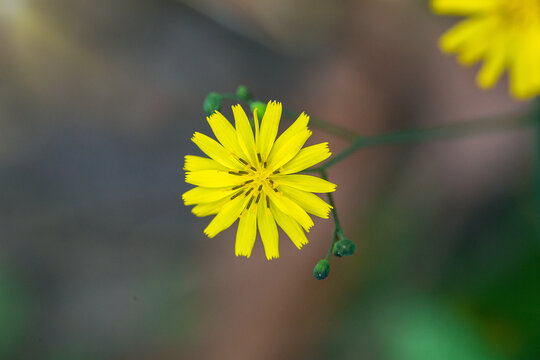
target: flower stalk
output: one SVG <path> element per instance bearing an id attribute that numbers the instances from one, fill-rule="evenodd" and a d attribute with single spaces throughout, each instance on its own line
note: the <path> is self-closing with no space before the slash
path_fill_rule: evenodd
<path id="1" fill-rule="evenodd" d="M 540 100 L 540 96 L 535 99 L 530 117 L 535 125 L 535 138 L 534 145 L 535 156 L 533 157 L 534 161 L 535 181 L 536 212 L 536 221 L 537 227 L 540 228 Z M 538 230 L 538 235 L 540 238 L 540 229 Z"/>
<path id="2" fill-rule="evenodd" d="M 331 207 L 331 211 L 334 221 L 335 227 L 334 234 L 332 238 L 332 242 L 326 257 L 326 260 L 328 260 L 332 254 L 334 246 L 336 242 L 345 238 L 343 232 L 339 219 L 334 201 L 332 193 L 327 193 L 328 201 Z M 327 173 L 325 169 L 320 169 L 320 174 L 323 179 L 328 181 Z"/>

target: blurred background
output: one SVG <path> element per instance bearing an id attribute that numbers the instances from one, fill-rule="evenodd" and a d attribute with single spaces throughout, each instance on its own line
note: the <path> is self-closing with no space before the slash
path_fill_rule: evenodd
<path id="1" fill-rule="evenodd" d="M 474 83 L 476 68 L 464 69 L 437 50 L 437 38 L 457 20 L 432 16 L 427 1 L 401 0 L 250 0 L 46 0 L 0 0 L 0 359 L 82 360 L 87 359 L 378 359 L 387 360 L 540 359 L 540 236 L 533 199 L 533 135 L 530 129 L 434 143 L 365 149 L 331 169 L 329 176 L 338 186 L 336 202 L 346 234 L 358 244 L 354 257 L 331 260 L 331 275 L 322 282 L 311 277 L 314 264 L 325 255 L 331 241 L 332 220 L 319 220 L 309 235 L 310 244 L 300 251 L 282 235 L 279 260 L 267 262 L 259 239 L 250 259 L 234 257 L 235 226 L 212 240 L 202 235 L 209 218 L 197 218 L 183 205 L 180 194 L 188 190 L 182 170 L 184 154 L 200 154 L 189 138 L 195 130 L 210 134 L 201 105 L 209 91 L 233 92 L 239 84 L 247 85 L 258 100 L 280 99 L 286 107 L 317 116 L 365 135 L 528 111 L 530 104 L 509 99 L 506 80 L 491 92 L 481 92 Z M 334 154 L 347 145 L 346 141 L 315 131 L 310 143 L 329 141 Z M 231 117 L 230 103 L 224 106 L 224 115 Z"/>

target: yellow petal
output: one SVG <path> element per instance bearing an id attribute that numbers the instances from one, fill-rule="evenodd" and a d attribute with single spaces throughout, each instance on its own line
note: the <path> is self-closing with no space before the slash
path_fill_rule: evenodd
<path id="1" fill-rule="evenodd" d="M 237 190 L 224 189 L 206 188 L 200 187 L 196 187 L 184 193 L 182 196 L 185 205 L 192 205 L 202 203 L 208 203 L 216 201 L 232 196 Z"/>
<path id="2" fill-rule="evenodd" d="M 278 194 L 273 191 L 265 192 L 269 197 L 271 203 L 275 204 L 277 208 L 290 216 L 300 224 L 308 233 L 310 229 L 314 224 L 312 220 L 305 210 L 300 207 L 299 205 L 292 201 L 287 197 L 282 194 Z"/>
<path id="3" fill-rule="evenodd" d="M 492 44 L 490 50 L 486 56 L 484 64 L 479 72 L 477 76 L 477 82 L 481 88 L 486 89 L 493 87 L 503 72 L 507 64 L 507 45 L 502 38 L 496 44 Z"/>
<path id="4" fill-rule="evenodd" d="M 246 114 L 240 105 L 236 105 L 232 107 L 235 120 L 235 122 L 237 137 L 239 143 L 247 160 L 252 164 L 256 163 L 256 152 L 254 139 L 253 135 L 253 131 L 250 124 Z"/>
<path id="5" fill-rule="evenodd" d="M 314 145 L 301 149 L 295 157 L 283 166 L 282 174 L 289 174 L 299 172 L 319 163 L 320 162 L 328 158 L 331 154 L 328 148 L 328 143 L 327 142 Z"/>
<path id="6" fill-rule="evenodd" d="M 496 22 L 494 18 L 471 18 L 462 21 L 444 34 L 439 41 L 440 47 L 445 53 L 452 53 L 459 52 L 464 48 L 473 49 L 477 46 L 483 47 L 485 43 L 489 43 L 491 39 L 490 36 L 491 36 L 496 25 Z"/>
<path id="7" fill-rule="evenodd" d="M 289 161 L 298 154 L 298 153 L 309 137 L 311 136 L 312 132 L 305 127 L 293 136 L 285 143 L 280 145 L 279 147 L 275 146 L 268 161 L 268 166 L 267 168 L 270 172 L 278 169 Z"/>
<path id="8" fill-rule="evenodd" d="M 268 260 L 279 257 L 278 234 L 277 227 L 275 221 L 271 212 L 266 204 L 266 200 L 264 197 L 258 204 L 257 214 L 258 224 L 259 230 L 264 247 L 266 256 Z"/>
<path id="9" fill-rule="evenodd" d="M 187 183 L 199 186 L 213 188 L 233 187 L 240 184 L 244 181 L 244 177 L 236 175 L 233 175 L 223 171 L 213 170 L 203 170 L 197 171 L 187 172 L 185 180 Z"/>
<path id="10" fill-rule="evenodd" d="M 296 221 L 286 214 L 280 210 L 272 203 L 271 204 L 270 208 L 275 219 L 277 223 L 289 237 L 295 246 L 300 249 L 304 245 L 308 243 L 308 240 L 301 226 Z"/>
<path id="11" fill-rule="evenodd" d="M 229 201 L 224 204 L 219 212 L 205 229 L 204 232 L 209 238 L 212 238 L 222 231 L 230 227 L 236 220 L 240 215 L 244 209 L 247 203 L 247 197 L 238 197 L 234 199 Z"/>
<path id="12" fill-rule="evenodd" d="M 258 150 L 260 139 L 260 128 L 259 121 L 257 113 L 257 108 L 253 113 L 253 114 L 255 130 L 255 139 L 256 147 Z"/>
<path id="13" fill-rule="evenodd" d="M 537 32 L 532 30 L 522 35 L 520 47 L 516 54 L 515 64 L 512 70 L 511 77 L 511 81 L 513 85 L 513 95 L 520 99 L 528 99 L 540 93 L 540 30 Z"/>
<path id="14" fill-rule="evenodd" d="M 203 134 L 197 132 L 192 136 L 192 141 L 205 153 L 211 158 L 215 160 L 225 167 L 235 169 L 241 169 L 243 168 L 239 162 L 234 158 L 230 151 L 227 150 L 221 145 L 218 142 Z"/>
<path id="15" fill-rule="evenodd" d="M 185 157 L 184 170 L 188 171 L 209 170 L 225 170 L 228 169 L 216 161 L 211 159 L 193 155 L 186 155 Z"/>
<path id="16" fill-rule="evenodd" d="M 309 117 L 303 112 L 292 125 L 287 129 L 281 135 L 275 142 L 270 153 L 269 158 L 269 162 L 274 157 L 276 152 L 287 143 L 295 136 L 306 129 L 309 121 Z"/>
<path id="17" fill-rule="evenodd" d="M 216 137 L 219 141 L 227 150 L 240 156 L 243 154 L 242 150 L 238 142 L 236 131 L 229 121 L 220 113 L 216 111 L 217 112 L 206 118 L 213 131 Z"/>
<path id="18" fill-rule="evenodd" d="M 510 77 L 511 91 L 514 96 L 520 99 L 527 99 L 530 95 L 528 89 L 529 83 L 527 63 L 527 56 L 521 48 L 516 54 L 511 64 L 510 71 Z"/>
<path id="19" fill-rule="evenodd" d="M 469 15 L 477 13 L 481 13 L 491 11 L 495 9 L 499 5 L 501 1 L 499 0 L 431 0 L 431 6 L 434 12 L 439 14 L 454 15 Z M 503 0 L 506 1 L 516 1 L 514 0 Z"/>
<path id="20" fill-rule="evenodd" d="M 332 207 L 319 197 L 313 193 L 300 190 L 284 185 L 280 185 L 277 189 L 296 203 L 309 213 L 322 218 L 327 218 L 331 208 Z"/>
<path id="21" fill-rule="evenodd" d="M 236 256 L 245 256 L 249 258 L 252 252 L 256 237 L 257 221 L 257 212 L 254 208 L 246 211 L 240 218 L 238 226 L 235 245 L 235 252 Z"/>
<path id="22" fill-rule="evenodd" d="M 287 175 L 275 177 L 274 180 L 278 185 L 287 185 L 294 188 L 305 191 L 309 192 L 322 193 L 326 193 L 335 191 L 336 185 L 328 181 L 314 176 L 298 174 L 292 175 Z"/>
<path id="23" fill-rule="evenodd" d="M 220 211 L 223 205 L 229 201 L 227 198 L 208 203 L 204 203 L 196 205 L 192 210 L 192 213 L 199 217 L 203 217 L 211 215 L 216 214 Z"/>
<path id="24" fill-rule="evenodd" d="M 261 124 L 260 133 L 260 137 L 258 145 L 258 150 L 262 157 L 263 161 L 267 159 L 275 140 L 277 134 L 282 111 L 282 104 L 278 102 L 274 102 L 270 101 L 267 105 Z"/>
<path id="25" fill-rule="evenodd" d="M 482 39 L 483 36 L 477 36 L 475 37 L 471 37 L 467 42 L 463 44 L 459 50 L 458 59 L 459 63 L 463 65 L 471 65 L 479 61 L 483 57 L 484 57 L 489 49 L 491 42 L 485 39 Z"/>

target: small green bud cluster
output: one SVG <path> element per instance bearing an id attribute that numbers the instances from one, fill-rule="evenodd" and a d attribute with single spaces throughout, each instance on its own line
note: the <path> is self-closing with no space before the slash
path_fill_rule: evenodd
<path id="1" fill-rule="evenodd" d="M 203 107 L 204 111 L 206 114 L 208 116 L 212 114 L 216 111 L 220 111 L 221 109 L 221 96 L 218 94 L 214 92 L 210 92 L 205 99 L 203 103 Z"/>
<path id="2" fill-rule="evenodd" d="M 327 259 L 323 259 L 319 261 L 315 267 L 313 272 L 313 276 L 318 280 L 320 280 L 324 279 L 328 276 L 330 269 L 329 261 Z"/>
<path id="3" fill-rule="evenodd" d="M 259 119 L 263 119 L 262 118 L 264 115 L 266 108 L 266 104 L 263 103 L 259 101 L 255 101 L 250 103 L 250 108 L 253 113 L 255 113 L 255 111 L 257 111 L 257 115 Z"/>
<path id="4" fill-rule="evenodd" d="M 241 99 L 247 102 L 251 102 L 252 98 L 251 92 L 250 91 L 246 86 L 242 85 L 237 88 L 236 95 L 237 96 Z"/>
<path id="5" fill-rule="evenodd" d="M 338 241 L 333 245 L 332 252 L 335 256 L 340 257 L 353 255 L 355 251 L 356 245 L 350 240 L 343 237 L 342 239 Z M 324 279 L 329 275 L 330 267 L 328 259 L 323 259 L 318 262 L 314 269 L 313 276 L 318 280 Z"/>
<path id="6" fill-rule="evenodd" d="M 253 112 L 257 111 L 257 115 L 259 119 L 262 119 L 266 110 L 266 104 L 262 102 L 258 101 L 253 101 L 251 92 L 248 87 L 242 85 L 237 88 L 236 92 L 233 96 L 235 95 L 237 99 L 246 102 L 250 106 L 250 110 Z M 215 92 L 210 92 L 205 99 L 203 103 L 203 109 L 207 116 L 211 115 L 216 111 L 221 111 L 221 103 L 222 97 L 230 100 L 230 95 L 221 95 Z"/>
<path id="7" fill-rule="evenodd" d="M 340 240 L 334 244 L 333 250 L 333 254 L 338 257 L 348 256 L 353 255 L 355 250 L 356 246 L 351 240 L 344 238 Z"/>

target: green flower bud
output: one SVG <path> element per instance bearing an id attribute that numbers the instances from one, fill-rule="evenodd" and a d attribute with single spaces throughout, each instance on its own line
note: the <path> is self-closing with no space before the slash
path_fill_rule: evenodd
<path id="1" fill-rule="evenodd" d="M 257 115 L 259 119 L 262 119 L 266 109 L 266 104 L 263 103 L 259 101 L 255 101 L 250 104 L 251 111 L 254 112 L 257 110 Z"/>
<path id="2" fill-rule="evenodd" d="M 320 280 L 324 279 L 328 276 L 330 268 L 330 266 L 328 260 L 324 259 L 319 261 L 315 267 L 313 272 L 313 276 L 318 280 Z"/>
<path id="3" fill-rule="evenodd" d="M 249 89 L 246 86 L 242 85 L 237 88 L 236 95 L 241 99 L 245 101 L 250 101 L 251 99 L 251 93 Z"/>
<path id="4" fill-rule="evenodd" d="M 338 257 L 347 256 L 349 256 L 353 254 L 355 250 L 356 245 L 351 241 L 345 238 L 335 243 L 333 249 L 333 254 Z"/>
<path id="5" fill-rule="evenodd" d="M 219 94 L 212 92 L 210 92 L 207 96 L 204 101 L 203 106 L 204 111 L 208 116 L 221 109 L 221 98 Z"/>

